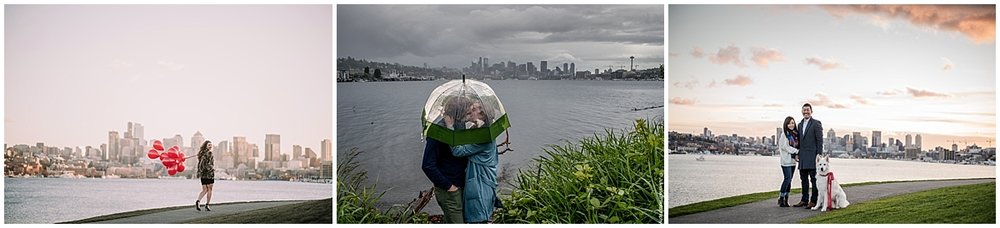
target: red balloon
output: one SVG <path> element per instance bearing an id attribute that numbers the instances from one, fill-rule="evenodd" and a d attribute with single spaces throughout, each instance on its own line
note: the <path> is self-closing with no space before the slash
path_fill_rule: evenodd
<path id="1" fill-rule="evenodd" d="M 177 172 L 176 168 L 175 167 L 171 167 L 170 169 L 169 167 L 167 171 L 170 176 L 171 174 L 171 176 L 176 174 Z"/>
<path id="2" fill-rule="evenodd" d="M 148 157 L 151 159 L 158 159 L 160 157 L 159 153 L 155 150 L 151 149 L 148 153 Z"/>
<path id="3" fill-rule="evenodd" d="M 186 161 L 186 158 L 183 152 L 179 152 L 178 154 L 179 158 L 178 158 L 181 163 L 182 163 Z"/>
<path id="4" fill-rule="evenodd" d="M 180 150 L 179 146 L 175 146 L 171 147 L 168 151 L 179 152 Z"/>
<path id="5" fill-rule="evenodd" d="M 159 140 L 155 140 L 153 143 L 153 147 L 155 150 L 162 151 L 164 150 L 164 148 L 161 141 Z"/>
<path id="6" fill-rule="evenodd" d="M 169 158 L 168 153 L 161 153 L 159 159 L 162 160 L 167 159 Z"/>
<path id="7" fill-rule="evenodd" d="M 184 167 L 183 163 L 179 163 L 177 166 L 177 171 L 179 172 L 183 172 L 185 169 L 185 165 Z"/>
<path id="8" fill-rule="evenodd" d="M 167 159 L 163 159 L 162 162 L 163 165 L 169 168 L 176 166 L 177 162 L 175 159 L 171 158 L 165 158 Z"/>
<path id="9" fill-rule="evenodd" d="M 177 152 L 168 152 L 169 157 L 173 159 L 178 159 L 179 157 Z"/>

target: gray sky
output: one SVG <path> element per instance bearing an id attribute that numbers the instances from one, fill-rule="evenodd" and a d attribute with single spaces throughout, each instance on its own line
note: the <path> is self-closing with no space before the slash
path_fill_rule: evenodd
<path id="1" fill-rule="evenodd" d="M 9 6 L 5 8 L 5 142 L 11 144 L 43 142 L 53 146 L 97 146 L 107 142 L 108 131 L 115 130 L 123 135 L 128 121 L 143 123 L 147 139 L 171 137 L 176 134 L 182 135 L 187 146 L 194 131 L 201 131 L 207 139 L 217 142 L 243 136 L 263 149 L 264 135 L 270 133 L 281 134 L 283 152 L 290 153 L 292 143 L 313 148 L 318 154 L 321 139 L 332 139 L 332 10 L 329 5 L 259 6 L 214 5 L 194 6 L 134 5 L 130 6 L 92 5 Z"/>
<path id="2" fill-rule="evenodd" d="M 548 60 L 550 69 L 555 69 L 553 63 L 575 62 L 578 70 L 592 70 L 599 66 L 604 70 L 610 65 L 629 67 L 628 56 L 636 56 L 636 64 L 643 68 L 657 67 L 664 62 L 664 5 L 417 5 L 337 5 L 337 56 L 360 58 L 418 66 L 425 63 L 433 67 L 445 66 L 458 68 L 467 67 L 480 56 L 489 58 L 491 64 L 501 61 L 513 61 L 521 64 L 531 61 L 538 67 L 539 61 Z"/>

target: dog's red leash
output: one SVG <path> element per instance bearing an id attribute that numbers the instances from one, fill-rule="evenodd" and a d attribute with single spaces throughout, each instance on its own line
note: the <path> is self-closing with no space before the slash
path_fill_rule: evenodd
<path id="1" fill-rule="evenodd" d="M 827 196 L 826 206 L 828 210 L 832 210 L 832 189 L 834 177 L 834 174 L 830 171 L 827 176 L 828 187 Z"/>

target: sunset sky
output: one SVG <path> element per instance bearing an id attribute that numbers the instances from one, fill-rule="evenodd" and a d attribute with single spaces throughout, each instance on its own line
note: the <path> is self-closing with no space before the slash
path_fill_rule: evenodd
<path id="1" fill-rule="evenodd" d="M 857 130 L 869 138 L 873 129 L 883 131 L 883 142 L 890 137 L 900 138 L 907 134 L 922 134 L 924 150 L 939 146 L 951 147 L 947 140 L 963 140 L 985 146 L 990 139 L 995 147 L 995 101 L 996 85 L 995 6 L 936 6 L 932 5 L 910 6 L 885 5 L 875 6 L 840 5 L 831 6 L 705 5 L 670 5 L 669 10 L 668 118 L 670 131 L 700 134 L 705 126 L 717 134 L 736 134 L 750 136 L 771 136 L 787 115 L 801 121 L 800 106 L 807 101 L 814 106 L 814 117 L 823 122 L 824 130 L 834 129 L 838 138 Z"/>

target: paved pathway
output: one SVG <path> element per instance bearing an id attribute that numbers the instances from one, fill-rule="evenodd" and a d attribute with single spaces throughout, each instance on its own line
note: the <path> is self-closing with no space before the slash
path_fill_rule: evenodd
<path id="1" fill-rule="evenodd" d="M 304 202 L 306 201 L 279 201 L 275 202 L 253 202 L 218 205 L 211 205 L 212 211 L 205 211 L 203 207 L 201 211 L 195 210 L 193 206 L 180 209 L 173 210 L 149 214 L 118 219 L 101 221 L 96 223 L 138 224 L 157 224 L 180 223 L 192 220 L 197 219 L 215 216 L 232 214 L 254 210 Z"/>
<path id="2" fill-rule="evenodd" d="M 817 215 L 822 212 L 793 207 L 782 208 L 777 206 L 777 198 L 746 204 L 699 213 L 681 216 L 668 219 L 668 223 L 674 224 L 697 223 L 732 223 L 736 224 L 761 223 L 769 224 L 782 223 L 795 223 L 803 219 Z M 923 181 L 917 182 L 904 182 L 848 187 L 844 188 L 848 195 L 848 200 L 852 205 L 863 202 L 891 196 L 945 187 L 983 183 L 995 182 L 995 179 L 977 179 L 972 180 Z M 802 194 L 794 194 L 789 201 L 789 204 L 797 204 Z"/>

